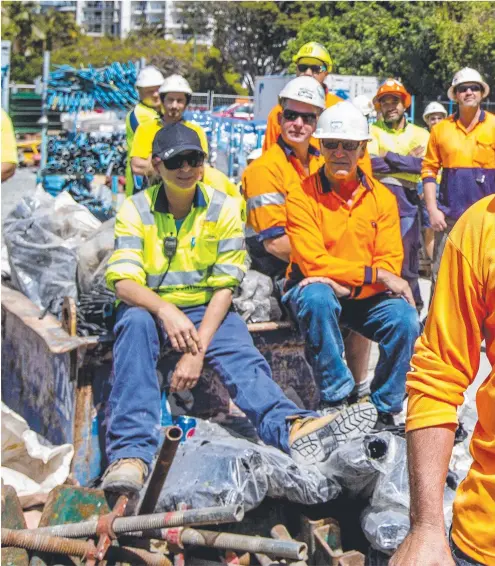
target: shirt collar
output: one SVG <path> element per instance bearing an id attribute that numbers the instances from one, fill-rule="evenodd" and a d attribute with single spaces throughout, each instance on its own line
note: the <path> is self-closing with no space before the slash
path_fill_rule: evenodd
<path id="1" fill-rule="evenodd" d="M 478 118 L 478 123 L 480 123 L 484 121 L 486 117 L 486 113 L 484 109 L 482 107 L 480 110 L 479 120 Z M 458 109 L 453 115 L 454 121 L 457 122 L 460 118 L 460 114 Z"/>
<path id="2" fill-rule="evenodd" d="M 407 129 L 410 124 L 406 119 L 406 122 L 404 128 L 397 130 L 394 129 L 389 127 L 383 119 L 378 121 L 377 121 L 375 125 L 388 132 L 394 134 L 399 134 L 403 132 Z"/>
<path id="3" fill-rule="evenodd" d="M 155 197 L 152 203 L 152 211 L 166 214 L 169 213 L 169 206 L 167 198 L 165 189 L 163 183 L 160 184 L 155 192 Z M 206 207 L 208 204 L 207 200 L 200 185 L 197 183 L 193 202 L 193 207 Z"/>
<path id="4" fill-rule="evenodd" d="M 277 143 L 284 153 L 288 160 L 291 156 L 297 159 L 294 149 L 288 144 L 284 140 L 280 134 L 277 140 Z M 316 148 L 310 144 L 308 149 L 308 153 L 312 156 L 319 157 L 321 152 Z"/>
<path id="5" fill-rule="evenodd" d="M 318 172 L 320 179 L 322 190 L 324 194 L 332 192 L 332 188 L 330 182 L 327 178 L 324 172 L 324 166 L 322 166 Z M 363 171 L 358 167 L 357 171 L 360 181 L 360 183 L 364 186 L 367 191 L 371 191 L 372 187 Z"/>

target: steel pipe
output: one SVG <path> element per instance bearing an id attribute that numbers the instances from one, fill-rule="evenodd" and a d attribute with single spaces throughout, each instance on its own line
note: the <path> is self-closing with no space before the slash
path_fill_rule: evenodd
<path id="1" fill-rule="evenodd" d="M 163 442 L 155 465 L 139 510 L 139 514 L 143 514 L 152 513 L 154 510 L 163 486 L 175 456 L 178 447 L 183 434 L 181 428 L 177 426 L 169 426 L 165 432 L 165 437 Z"/>
<path id="2" fill-rule="evenodd" d="M 96 548 L 93 541 L 82 541 L 57 537 L 40 535 L 26 530 L 19 531 L 11 529 L 1 528 L 1 541 L 2 547 L 12 547 L 21 548 L 33 551 L 44 552 L 86 558 L 94 556 L 96 552 Z M 162 554 L 152 553 L 142 549 L 127 547 L 112 547 L 112 551 L 120 560 L 137 564 L 143 564 L 147 566 L 172 566 L 171 562 Z"/>
<path id="3" fill-rule="evenodd" d="M 173 544 L 199 546 L 229 550 L 235 550 L 253 553 L 260 553 L 285 558 L 292 560 L 306 560 L 307 556 L 307 544 L 296 541 L 288 541 L 276 540 L 260 537 L 195 529 L 189 528 L 182 529 L 167 529 L 162 531 L 162 537 L 168 542 Z"/>
<path id="4" fill-rule="evenodd" d="M 244 510 L 242 505 L 229 505 L 231 506 L 205 508 L 163 513 L 116 518 L 113 523 L 112 527 L 115 534 L 132 533 L 154 529 L 170 528 L 191 525 L 208 525 L 235 522 L 240 522 L 244 517 Z M 56 536 L 71 538 L 82 538 L 96 535 L 98 520 L 89 520 L 76 523 L 51 526 L 30 530 L 21 530 L 17 532 Z"/>

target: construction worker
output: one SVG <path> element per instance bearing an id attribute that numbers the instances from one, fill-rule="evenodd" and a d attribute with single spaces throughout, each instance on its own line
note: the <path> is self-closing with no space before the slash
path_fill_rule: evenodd
<path id="1" fill-rule="evenodd" d="M 130 154 L 135 133 L 139 125 L 159 119 L 161 114 L 161 103 L 159 95 L 159 88 L 162 84 L 164 80 L 162 73 L 154 66 L 146 66 L 139 72 L 135 85 L 137 89 L 139 97 L 139 102 L 132 111 L 127 114 L 126 119 L 126 135 L 127 147 L 126 176 L 126 194 L 129 195 L 133 194 L 134 186 L 134 180 L 131 168 L 131 161 Z"/>
<path id="2" fill-rule="evenodd" d="M 429 217 L 424 200 L 423 182 L 421 181 L 418 185 L 418 193 L 421 199 L 419 204 L 421 217 L 421 225 L 423 229 L 425 249 L 428 259 L 433 260 L 434 240 L 434 235 L 435 233 L 430 224 Z M 433 126 L 447 117 L 448 113 L 444 106 L 438 102 L 431 102 L 426 107 L 423 114 L 423 119 L 426 124 L 430 133 Z M 441 174 L 437 175 L 437 198 L 438 196 L 438 190 Z"/>
<path id="3" fill-rule="evenodd" d="M 425 153 L 429 135 L 426 130 L 406 121 L 405 111 L 411 105 L 411 96 L 402 84 L 394 79 L 387 79 L 380 87 L 373 101 L 377 110 L 383 117 L 370 127 L 372 139 L 369 148 L 374 176 L 395 194 L 399 207 L 400 223 L 404 252 L 404 259 L 401 274 L 410 284 L 418 311 L 420 311 L 423 305 L 419 284 L 419 251 L 421 246 L 419 210 L 419 197 L 417 191 L 417 185 L 420 179 L 422 159 Z"/>
<path id="4" fill-rule="evenodd" d="M 296 76 L 309 76 L 315 78 L 322 86 L 325 92 L 325 107 L 329 107 L 341 100 L 341 98 L 329 92 L 324 82 L 325 78 L 332 69 L 332 61 L 330 55 L 324 46 L 316 42 L 310 42 L 303 45 L 293 58 L 293 62 L 296 63 Z M 268 150 L 273 144 L 277 143 L 280 133 L 280 126 L 279 117 L 282 112 L 282 107 L 280 103 L 270 111 L 267 120 L 267 124 L 265 136 L 263 144 L 263 151 Z"/>
<path id="5" fill-rule="evenodd" d="M 444 119 L 448 116 L 448 112 L 442 104 L 434 101 L 428 104 L 425 109 L 423 115 L 423 120 L 426 124 L 430 132 L 432 127 L 436 124 Z"/>
<path id="6" fill-rule="evenodd" d="M 243 194 L 247 204 L 246 243 L 252 263 L 252 268 L 273 278 L 275 287 L 279 292 L 284 282 L 290 256 L 291 247 L 286 231 L 286 211 L 285 202 L 289 188 L 298 187 L 303 180 L 320 169 L 324 162 L 319 150 L 309 143 L 315 130 L 318 117 L 325 108 L 325 92 L 318 81 L 308 76 L 300 76 L 289 82 L 280 93 L 280 98 L 282 111 L 279 117 L 280 133 L 278 140 L 245 170 L 243 176 Z M 366 338 L 351 332 L 346 341 L 346 357 L 357 384 L 365 383 L 371 345 Z"/>
<path id="7" fill-rule="evenodd" d="M 165 125 L 180 122 L 198 132 L 204 152 L 208 154 L 208 144 L 206 135 L 201 126 L 183 119 L 183 115 L 192 98 L 192 90 L 187 80 L 182 76 L 175 74 L 166 78 L 162 83 L 159 89 L 159 98 L 162 109 L 162 114 L 156 117 L 137 129 L 130 152 L 132 174 L 140 178 L 134 190 L 141 190 L 146 184 L 144 178 L 149 175 L 153 175 L 154 171 L 151 161 L 152 143 L 157 131 Z M 133 193 L 126 192 L 129 197 Z"/>
<path id="8" fill-rule="evenodd" d="M 369 425 L 374 426 L 378 410 L 378 427 L 394 424 L 394 415 L 401 412 L 405 393 L 405 380 L 415 341 L 419 333 L 419 322 L 409 284 L 400 275 L 403 257 L 399 218 L 396 199 L 385 186 L 359 169 L 358 162 L 370 137 L 367 119 L 351 102 L 343 101 L 324 111 L 319 119 L 314 136 L 320 140 L 325 166 L 302 182 L 302 190 L 289 190 L 287 200 L 287 232 L 291 246 L 291 256 L 283 301 L 292 311 L 305 335 L 308 355 L 315 375 L 321 379 L 322 414 L 337 412 L 347 405 L 355 382 L 343 359 L 343 343 L 340 325 L 347 327 L 380 344 L 380 357 L 371 386 L 371 401 L 377 409 L 370 413 Z M 337 282 L 341 288 L 337 292 L 331 282 Z"/>
<path id="9" fill-rule="evenodd" d="M 423 181 L 425 200 L 432 228 L 435 232 L 432 272 L 432 295 L 442 253 L 449 233 L 457 220 L 471 205 L 487 195 L 495 193 L 495 116 L 481 109 L 481 101 L 488 96 L 490 89 L 477 70 L 465 68 L 455 74 L 448 92 L 449 98 L 458 104 L 457 112 L 436 125 L 432 130 L 425 159 L 422 167 L 421 176 Z M 437 176 L 442 168 L 442 175 L 438 197 L 436 184 Z"/>
<path id="10" fill-rule="evenodd" d="M 495 396 L 495 276 L 493 257 L 495 246 L 495 196 L 488 196 L 472 205 L 460 218 L 448 236 L 438 276 L 437 286 L 424 333 L 418 341 L 412 361 L 412 371 L 407 375 L 408 405 L 406 425 L 409 474 L 411 531 L 391 560 L 389 566 L 478 566 L 495 564 L 495 531 L 493 525 L 495 514 L 495 422 L 493 409 Z M 474 429 L 470 447 L 473 462 L 467 475 L 458 488 L 453 510 L 453 521 L 450 536 L 450 550 L 446 540 L 443 507 L 444 489 L 458 421 L 457 414 L 469 385 L 473 383 L 479 370 L 480 351 L 483 339 L 486 343 L 486 351 L 492 370 L 477 391 L 476 398 L 478 421 Z"/>
<path id="11" fill-rule="evenodd" d="M 2 157 L 1 180 L 2 182 L 6 181 L 13 176 L 16 170 L 18 162 L 17 149 L 16 140 L 11 120 L 7 113 L 2 108 L 1 113 L 1 151 Z"/>
<path id="12" fill-rule="evenodd" d="M 137 491 L 142 487 L 158 446 L 160 409 L 160 392 L 156 368 L 161 343 L 166 343 L 182 355 L 175 368 L 170 385 L 171 392 L 190 390 L 197 384 L 205 362 L 217 371 L 235 403 L 249 418 L 265 443 L 279 447 L 300 462 L 310 464 L 325 459 L 338 442 L 345 439 L 344 430 L 359 428 L 360 420 L 350 411 L 344 414 L 321 417 L 315 413 L 300 409 L 286 397 L 273 380 L 268 363 L 254 346 L 246 325 L 239 315 L 231 310 L 232 294 L 245 274 L 245 246 L 242 223 L 232 198 L 201 183 L 205 153 L 196 132 L 178 122 L 159 130 L 153 142 L 153 162 L 160 177 L 159 183 L 126 199 L 116 217 L 115 234 L 115 250 L 108 263 L 106 282 L 121 301 L 117 308 L 113 357 L 113 380 L 108 407 L 107 452 L 110 465 L 103 478 L 102 488 L 113 491 Z"/>

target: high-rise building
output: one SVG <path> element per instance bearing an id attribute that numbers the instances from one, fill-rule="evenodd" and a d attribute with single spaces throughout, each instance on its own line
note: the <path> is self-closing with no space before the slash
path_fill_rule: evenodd
<path id="1" fill-rule="evenodd" d="M 170 0 L 39 0 L 40 12 L 53 8 L 61 11 L 74 13 L 77 24 L 90 36 L 108 36 L 124 38 L 132 31 L 138 30 L 144 26 L 155 26 L 163 31 L 164 38 L 179 42 L 185 42 L 193 39 L 200 44 L 211 45 L 211 36 L 204 34 L 193 35 L 184 33 L 181 8 L 176 1 Z"/>

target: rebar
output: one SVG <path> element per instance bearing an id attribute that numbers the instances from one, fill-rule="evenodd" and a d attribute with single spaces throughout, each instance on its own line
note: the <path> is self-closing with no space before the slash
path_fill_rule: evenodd
<path id="1" fill-rule="evenodd" d="M 232 505 L 228 506 L 196 509 L 189 510 L 116 518 L 111 527 L 116 534 L 131 533 L 140 536 L 136 531 L 148 531 L 153 529 L 170 528 L 191 525 L 208 525 L 235 522 L 240 522 L 244 517 L 244 510 L 242 505 Z M 47 535 L 71 538 L 82 538 L 96 535 L 98 520 L 89 520 L 77 523 L 49 526 L 31 530 L 20 530 L 19 532 L 43 535 Z"/>
<path id="2" fill-rule="evenodd" d="M 178 447 L 183 434 L 181 428 L 177 426 L 169 426 L 165 432 L 165 437 L 163 442 L 155 465 L 140 507 L 140 514 L 152 513 L 154 510 L 164 483 L 174 459 Z"/>
<path id="3" fill-rule="evenodd" d="M 210 531 L 188 528 L 184 528 L 179 532 L 175 529 L 163 530 L 162 535 L 166 541 L 177 542 L 177 538 L 181 545 L 201 546 L 229 550 L 235 550 L 248 552 L 265 554 L 295 560 L 305 560 L 307 557 L 307 544 L 296 541 L 286 541 L 229 533 Z"/>
<path id="4" fill-rule="evenodd" d="M 1 528 L 1 541 L 2 547 L 12 547 L 21 548 L 33 551 L 44 552 L 86 558 L 95 554 L 96 548 L 93 541 L 82 541 L 58 537 L 47 536 L 24 530 L 20 531 L 11 529 Z M 163 555 L 156 553 L 152 553 L 142 549 L 129 547 L 112 547 L 112 553 L 118 554 L 119 558 L 124 561 L 149 566 L 172 566 L 170 560 Z"/>

